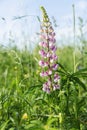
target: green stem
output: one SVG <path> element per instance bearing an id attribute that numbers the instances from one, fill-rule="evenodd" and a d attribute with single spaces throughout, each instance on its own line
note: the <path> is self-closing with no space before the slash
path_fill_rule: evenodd
<path id="1" fill-rule="evenodd" d="M 75 99 L 74 110 L 75 116 L 76 128 L 79 130 L 80 130 L 80 123 L 78 115 L 78 108 L 79 110 L 78 105 L 78 101 L 79 91 L 78 94 L 76 89 L 75 87 L 75 92 L 74 93 Z M 75 85 L 76 87 L 76 84 Z"/>
<path id="2" fill-rule="evenodd" d="M 76 6 L 72 5 L 73 9 L 73 37 L 74 49 L 73 55 L 74 67 L 73 65 L 74 69 L 73 69 L 75 73 L 76 69 L 75 66 L 76 62 L 75 49 L 76 45 L 75 44 L 75 31 L 76 33 L 75 24 L 75 7 Z"/>
<path id="3" fill-rule="evenodd" d="M 67 83 L 67 91 L 66 104 L 66 113 L 68 116 L 69 112 L 69 93 L 70 83 L 68 78 Z"/>

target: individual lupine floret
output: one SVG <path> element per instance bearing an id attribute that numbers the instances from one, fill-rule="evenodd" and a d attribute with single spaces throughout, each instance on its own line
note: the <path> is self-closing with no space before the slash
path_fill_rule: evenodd
<path id="1" fill-rule="evenodd" d="M 50 92 L 60 88 L 59 84 L 58 83 L 58 82 L 60 78 L 60 77 L 57 72 L 55 72 L 58 68 L 58 64 L 56 62 L 58 59 L 58 55 L 57 57 L 56 52 L 57 48 L 55 44 L 56 40 L 55 37 L 55 33 L 50 21 L 48 16 L 44 8 L 45 7 L 41 7 L 43 19 L 41 25 L 41 30 L 40 34 L 41 42 L 40 41 L 39 46 L 41 47 L 41 51 L 40 49 L 39 53 L 41 57 L 41 61 L 40 59 L 39 64 L 42 68 L 43 69 L 41 73 L 40 71 L 40 76 L 45 78 L 46 82 L 43 85 L 43 91 L 48 92 L 46 93 L 50 93 Z"/>

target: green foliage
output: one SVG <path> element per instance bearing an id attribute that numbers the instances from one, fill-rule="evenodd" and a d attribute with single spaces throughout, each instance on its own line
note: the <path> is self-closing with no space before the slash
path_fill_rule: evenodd
<path id="1" fill-rule="evenodd" d="M 3 62 L 0 62 L 0 74 L 1 72 L 0 81 L 0 129 L 3 130 L 36 130 L 58 130 L 56 129 L 63 130 L 86 130 L 87 128 L 87 101 L 86 103 L 87 97 L 87 69 L 85 64 L 80 70 L 77 66 L 75 73 L 73 70 L 73 56 L 72 58 L 73 49 L 74 48 L 70 47 L 59 48 L 58 53 L 59 56 L 60 54 L 59 61 L 59 66 L 58 71 L 61 77 L 60 82 L 60 90 L 55 91 L 50 94 L 45 94 L 42 90 L 42 85 L 43 81 L 40 77 L 39 75 L 40 69 L 38 65 L 39 56 L 38 55 L 37 51 L 38 47 L 31 53 L 27 50 L 21 51 L 17 49 L 12 48 L 8 49 L 0 48 L 0 60 Z M 76 62 L 80 62 L 78 57 Z M 77 55 L 81 56 L 79 54 L 77 51 Z M 67 54 L 68 51 L 68 56 Z"/>

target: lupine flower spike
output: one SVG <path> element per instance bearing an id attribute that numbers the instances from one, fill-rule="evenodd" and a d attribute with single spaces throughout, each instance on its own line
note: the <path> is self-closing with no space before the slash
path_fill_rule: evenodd
<path id="1" fill-rule="evenodd" d="M 56 71 L 58 68 L 58 64 L 55 62 L 59 59 L 58 58 L 56 54 L 56 52 L 57 48 L 55 44 L 56 40 L 55 37 L 55 33 L 51 23 L 45 9 L 43 8 L 45 7 L 41 7 L 42 15 L 43 19 L 41 23 L 40 39 L 41 41 L 39 44 L 40 48 L 41 46 L 41 51 L 40 49 L 39 53 L 41 57 L 41 61 L 40 59 L 39 64 L 42 68 L 42 73 L 41 71 L 40 76 L 45 78 L 46 82 L 43 85 L 43 91 L 48 92 L 46 93 L 50 93 L 50 92 L 60 88 L 59 84 L 58 83 L 58 82 L 60 78 L 57 72 Z"/>

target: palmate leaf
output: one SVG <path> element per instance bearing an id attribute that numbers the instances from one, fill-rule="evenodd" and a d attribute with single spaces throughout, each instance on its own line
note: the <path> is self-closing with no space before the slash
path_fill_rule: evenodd
<path id="1" fill-rule="evenodd" d="M 78 84 L 85 90 L 86 90 L 86 85 L 77 77 L 72 77 L 72 81 L 73 80 Z"/>
<path id="2" fill-rule="evenodd" d="M 83 76 L 81 77 L 87 77 L 87 68 L 83 68 L 85 69 L 82 69 L 72 74 L 72 76 L 81 76 L 79 77 Z"/>
<path id="3" fill-rule="evenodd" d="M 66 75 L 66 73 L 65 72 L 58 69 L 58 72 L 62 75 Z"/>

